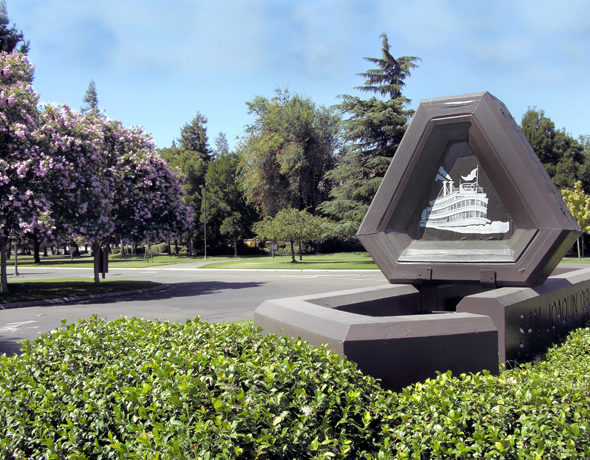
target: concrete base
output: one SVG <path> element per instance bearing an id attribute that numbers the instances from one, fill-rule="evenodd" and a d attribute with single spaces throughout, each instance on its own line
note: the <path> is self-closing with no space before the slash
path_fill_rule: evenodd
<path id="1" fill-rule="evenodd" d="M 437 371 L 444 372 L 450 370 L 456 375 L 467 372 L 476 372 L 485 369 L 498 374 L 497 330 L 489 317 L 479 314 L 447 312 L 422 312 L 421 291 L 410 285 L 392 285 L 381 287 L 340 291 L 319 296 L 308 296 L 266 301 L 255 311 L 254 324 L 261 327 L 264 332 L 299 337 L 316 346 L 324 344 L 341 356 L 346 356 L 357 363 L 360 370 L 382 380 L 382 387 L 398 391 L 409 384 L 435 377 Z M 360 313 L 369 310 L 372 316 Z M 389 316 L 383 316 L 387 311 L 389 305 Z"/>
<path id="2" fill-rule="evenodd" d="M 436 371 L 444 372 L 450 369 L 455 375 L 487 369 L 497 375 L 500 361 L 526 361 L 572 329 L 583 325 L 590 312 L 590 268 L 568 267 L 561 266 L 544 284 L 533 288 L 511 288 L 485 289 L 477 285 L 451 285 L 431 286 L 393 285 L 266 301 L 254 313 L 254 325 L 262 327 L 264 332 L 299 337 L 316 346 L 324 344 L 337 353 L 357 363 L 360 370 L 382 380 L 382 387 L 397 391 L 405 386 L 436 376 Z"/>
<path id="3" fill-rule="evenodd" d="M 583 326 L 590 313 L 590 269 L 583 265 L 557 267 L 552 276 L 547 279 L 544 284 L 531 288 L 500 288 L 467 296 L 457 304 L 456 311 L 483 314 L 490 317 L 498 331 L 498 345 L 500 362 L 518 361 L 522 362 L 530 359 L 573 329 Z"/>

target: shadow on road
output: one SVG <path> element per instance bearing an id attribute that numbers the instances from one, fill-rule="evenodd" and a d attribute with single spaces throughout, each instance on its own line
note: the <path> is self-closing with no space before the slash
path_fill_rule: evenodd
<path id="1" fill-rule="evenodd" d="M 176 298 L 200 296 L 204 295 L 215 294 L 228 290 L 255 288 L 265 285 L 267 283 L 257 282 L 231 282 L 209 281 L 204 281 L 200 282 L 190 282 L 170 284 L 166 289 L 157 291 L 113 297 L 82 300 L 67 302 L 69 304 L 75 304 L 75 303 L 88 305 L 97 304 L 111 304 L 119 302 L 154 300 L 160 300 Z M 60 302 L 55 304 L 43 305 L 36 305 L 36 307 L 41 307 L 50 308 L 63 306 L 65 304 Z M 14 308 L 29 308 L 26 306 L 21 307 L 11 307 Z M 0 304 L 0 311 L 2 306 Z"/>
<path id="2" fill-rule="evenodd" d="M 15 343 L 22 340 L 22 338 L 4 338 L 0 335 L 0 354 L 4 353 L 9 357 L 16 353 L 16 354 L 20 354 L 20 344 Z"/>
<path id="3" fill-rule="evenodd" d="M 87 305 L 96 304 L 109 304 L 124 301 L 126 302 L 135 300 L 139 301 L 150 300 L 160 300 L 218 294 L 222 291 L 255 288 L 260 287 L 267 283 L 257 282 L 231 282 L 209 281 L 204 281 L 200 282 L 190 282 L 170 284 L 168 288 L 164 290 L 126 296 L 101 299 L 93 299 L 82 302 Z"/>

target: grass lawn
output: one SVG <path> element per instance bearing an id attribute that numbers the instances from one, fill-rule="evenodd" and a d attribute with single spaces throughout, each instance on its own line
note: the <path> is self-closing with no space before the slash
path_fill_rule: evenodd
<path id="1" fill-rule="evenodd" d="M 298 254 L 296 257 L 296 263 L 291 263 L 291 256 L 276 256 L 274 259 L 270 256 L 260 256 L 256 257 L 232 259 L 226 262 L 221 262 L 205 265 L 200 268 L 239 269 L 320 269 L 379 269 L 368 253 L 360 252 L 353 253 L 320 254 L 318 255 L 303 255 L 303 260 L 300 261 Z"/>
<path id="2" fill-rule="evenodd" d="M 173 255 L 154 255 L 153 260 L 151 258 L 144 260 L 144 255 L 127 255 L 122 258 L 117 255 L 109 255 L 109 267 L 114 268 L 143 268 L 151 266 L 177 264 L 204 261 L 202 256 Z M 35 264 L 32 256 L 25 256 L 19 255 L 18 260 L 18 265 L 23 267 L 30 266 L 53 266 L 64 267 L 89 268 L 93 267 L 93 257 L 89 254 L 84 254 L 79 257 L 75 257 L 72 261 L 69 255 L 64 256 L 62 255 L 45 257 L 41 256 L 41 264 Z M 229 260 L 229 257 L 208 257 L 208 260 Z M 14 255 L 7 262 L 7 266 L 14 266 Z"/>
<path id="3" fill-rule="evenodd" d="M 564 257 L 561 262 L 562 263 L 581 264 L 590 264 L 590 257 L 585 257 L 580 260 L 579 260 L 577 256 L 575 257 Z"/>
<path id="4" fill-rule="evenodd" d="M 100 285 L 95 286 L 93 279 L 86 280 L 78 278 L 64 279 L 54 279 L 27 281 L 8 278 L 8 284 L 9 294 L 0 294 L 0 305 L 12 303 L 78 296 L 83 296 L 150 288 L 161 285 L 159 283 L 147 281 L 123 280 L 101 280 Z"/>

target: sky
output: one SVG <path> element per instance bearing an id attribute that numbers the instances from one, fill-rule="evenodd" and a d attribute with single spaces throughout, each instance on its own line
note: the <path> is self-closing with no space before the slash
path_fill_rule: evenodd
<path id="1" fill-rule="evenodd" d="M 206 117 L 210 145 L 221 131 L 225 133 L 232 148 L 238 145 L 246 126 L 254 122 L 245 103 L 258 95 L 271 98 L 278 87 L 310 97 L 317 105 L 337 105 L 342 94 L 371 97 L 354 89 L 365 82 L 358 74 L 374 67 L 362 57 L 381 57 L 381 33 L 387 33 L 393 57 L 416 56 L 422 60 L 406 81 L 404 95 L 411 99 L 414 110 L 422 99 L 488 91 L 504 103 L 518 123 L 529 107 L 537 107 L 574 137 L 590 133 L 590 0 L 165 0 L 7 0 L 8 17 L 30 42 L 29 59 L 36 67 L 33 85 L 44 103 L 66 104 L 78 111 L 91 79 L 95 80 L 100 108 L 111 119 L 121 120 L 126 127 L 143 126 L 159 147 L 169 147 L 180 135 L 180 129 L 200 112 Z"/>

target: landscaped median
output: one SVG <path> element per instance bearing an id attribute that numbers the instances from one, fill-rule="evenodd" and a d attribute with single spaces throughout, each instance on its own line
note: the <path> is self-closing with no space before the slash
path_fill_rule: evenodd
<path id="1" fill-rule="evenodd" d="M 251 326 L 207 323 L 197 320 L 180 324 L 123 318 L 109 322 L 93 318 L 58 329 L 22 346 L 22 355 L 0 359 L 0 455 L 4 458 L 116 458 L 205 459 L 262 458 L 431 459 L 454 458 L 519 459 L 590 458 L 590 330 L 575 330 L 564 344 L 551 350 L 544 361 L 509 370 L 502 370 L 498 378 L 484 373 L 454 377 L 447 374 L 407 388 L 398 394 L 381 390 L 375 380 L 360 373 L 354 364 L 324 348 L 315 348 L 299 340 L 263 335 Z"/>
<path id="2" fill-rule="evenodd" d="M 148 281 L 122 280 L 102 280 L 99 285 L 95 285 L 93 280 L 89 279 L 72 278 L 70 279 L 57 279 L 35 280 L 31 281 L 25 280 L 11 279 L 9 283 L 9 293 L 0 295 L 0 309 L 5 305 L 10 305 L 31 302 L 37 302 L 50 299 L 71 299 L 83 297 L 108 295 L 113 293 L 136 292 L 139 290 L 152 289 L 163 285 L 159 283 Z"/>

